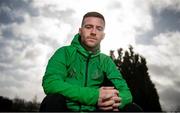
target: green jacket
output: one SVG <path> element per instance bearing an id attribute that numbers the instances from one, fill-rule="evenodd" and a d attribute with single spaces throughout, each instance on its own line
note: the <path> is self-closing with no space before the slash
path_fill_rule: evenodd
<path id="1" fill-rule="evenodd" d="M 77 34 L 74 38 L 70 46 L 66 46 L 58 49 L 55 53 L 50 59 L 47 66 L 45 74 L 43 78 L 43 83 L 42 83 L 44 90 L 46 94 L 58 93 L 64 95 L 67 99 L 67 107 L 73 111 L 91 111 L 95 110 L 96 105 L 98 101 L 99 93 L 99 88 L 103 81 L 105 76 L 114 84 L 115 88 L 119 90 L 119 95 L 122 99 L 122 104 L 118 107 L 120 108 L 124 107 L 124 106 L 132 101 L 132 96 L 128 87 L 125 81 L 120 73 L 117 69 L 116 66 L 109 56 L 106 55 L 101 53 L 99 49 L 97 49 L 96 53 L 93 53 L 85 50 L 81 45 L 79 41 L 81 35 Z"/>

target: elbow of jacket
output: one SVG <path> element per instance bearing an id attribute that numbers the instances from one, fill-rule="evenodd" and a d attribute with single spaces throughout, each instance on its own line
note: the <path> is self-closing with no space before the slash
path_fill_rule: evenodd
<path id="1" fill-rule="evenodd" d="M 44 92 L 46 95 L 51 93 L 51 91 L 52 93 L 51 88 L 48 88 L 50 87 L 46 85 L 48 84 L 42 84 L 42 85 Z"/>
<path id="2" fill-rule="evenodd" d="M 133 99 L 132 95 L 127 96 L 129 97 L 124 98 L 124 100 L 122 100 L 122 104 L 118 107 L 122 108 L 126 105 L 130 103 L 132 103 Z"/>
<path id="3" fill-rule="evenodd" d="M 128 98 L 126 100 L 126 104 L 132 103 L 133 99 L 132 95 L 130 94 Z"/>

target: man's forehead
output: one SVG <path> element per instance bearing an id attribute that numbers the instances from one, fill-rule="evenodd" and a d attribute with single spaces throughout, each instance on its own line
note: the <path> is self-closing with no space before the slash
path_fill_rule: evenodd
<path id="1" fill-rule="evenodd" d="M 85 18 L 84 19 L 84 24 L 97 24 L 101 26 L 104 26 L 104 23 L 103 19 L 96 17 L 87 17 Z"/>

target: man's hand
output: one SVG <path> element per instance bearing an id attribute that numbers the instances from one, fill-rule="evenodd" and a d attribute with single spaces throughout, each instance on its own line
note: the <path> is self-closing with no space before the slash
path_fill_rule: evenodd
<path id="1" fill-rule="evenodd" d="M 98 106 L 100 110 L 106 111 L 110 111 L 110 110 L 114 111 L 118 111 L 118 108 L 120 104 L 120 100 L 121 100 L 118 96 L 119 93 L 118 90 L 114 89 L 114 87 L 102 87 L 101 86 L 100 91 L 98 102 Z"/>
<path id="2" fill-rule="evenodd" d="M 118 107 L 119 107 L 121 103 L 121 99 L 118 95 L 114 95 L 112 98 L 114 101 L 113 107 L 113 111 L 119 111 Z"/>

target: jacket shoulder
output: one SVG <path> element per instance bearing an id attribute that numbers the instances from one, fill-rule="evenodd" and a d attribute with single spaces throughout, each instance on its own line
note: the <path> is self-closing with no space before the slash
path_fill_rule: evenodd
<path id="1" fill-rule="evenodd" d="M 56 50 L 56 53 L 63 53 L 67 55 L 67 56 L 71 56 L 76 50 L 73 46 L 62 46 L 64 47 L 60 47 L 60 48 Z"/>
<path id="2" fill-rule="evenodd" d="M 111 58 L 109 58 L 111 57 L 103 53 L 100 53 L 100 64 L 104 66 L 112 65 L 110 64 L 113 62 Z"/>
<path id="3" fill-rule="evenodd" d="M 102 61 L 107 60 L 111 60 L 110 56 L 107 55 L 103 53 L 100 53 L 100 58 Z"/>
<path id="4" fill-rule="evenodd" d="M 76 52 L 77 54 L 76 50 L 78 50 L 74 47 L 70 45 L 71 46 L 65 46 L 61 49 L 64 49 L 64 55 L 67 63 L 67 67 L 68 66 L 74 61 L 76 57 Z"/>
<path id="5" fill-rule="evenodd" d="M 107 69 L 107 68 L 112 67 L 116 67 L 114 62 L 111 58 L 111 57 L 103 53 L 100 53 L 100 62 L 101 66 L 102 66 Z"/>
<path id="6" fill-rule="evenodd" d="M 68 46 L 64 46 L 59 48 L 58 48 L 50 59 L 51 60 L 60 61 L 66 64 L 67 61 L 67 63 L 72 61 L 70 60 L 73 60 L 76 52 L 75 53 L 76 49 L 74 47 Z"/>

